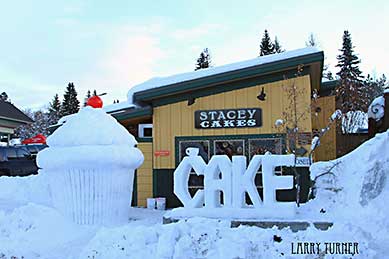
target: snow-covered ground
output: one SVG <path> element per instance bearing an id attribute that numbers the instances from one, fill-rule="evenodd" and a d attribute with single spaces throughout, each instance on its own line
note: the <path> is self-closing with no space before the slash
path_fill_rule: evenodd
<path id="1" fill-rule="evenodd" d="M 114 227 L 80 226 L 75 224 L 57 212 L 51 205 L 51 195 L 44 175 L 32 176 L 24 178 L 0 177 L 0 258 L 69 258 L 228 258 L 384 258 L 388 258 L 389 240 L 389 210 L 387 203 L 389 196 L 388 174 L 389 170 L 389 131 L 378 135 L 348 155 L 333 161 L 316 163 L 311 167 L 312 178 L 316 178 L 315 191 L 316 198 L 298 209 L 299 218 L 305 217 L 334 222 L 334 226 L 327 231 L 321 231 L 311 227 L 305 231 L 293 232 L 288 229 L 262 229 L 255 227 L 245 227 L 231 228 L 228 220 L 196 218 L 162 226 L 163 211 L 159 211 L 135 208 L 131 210 L 131 218 L 127 224 Z M 291 245 L 299 242 L 320 242 L 324 247 L 324 242 L 358 242 L 358 255 L 339 255 L 334 257 L 330 255 L 293 255 Z"/>

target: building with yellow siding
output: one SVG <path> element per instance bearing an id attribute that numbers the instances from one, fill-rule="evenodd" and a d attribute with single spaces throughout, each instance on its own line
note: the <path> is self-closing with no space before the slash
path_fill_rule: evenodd
<path id="1" fill-rule="evenodd" d="M 215 154 L 245 155 L 249 161 L 254 154 L 262 154 L 268 151 L 275 154 L 288 153 L 292 145 L 304 156 L 309 156 L 312 135 L 328 124 L 328 119 L 335 110 L 335 97 L 328 93 L 328 89 L 321 89 L 321 85 L 324 53 L 313 48 L 306 48 L 257 58 L 223 66 L 199 70 L 193 72 L 161 78 L 155 78 L 133 87 L 128 93 L 128 102 L 111 105 L 104 108 L 138 139 L 138 146 L 145 155 L 145 163 L 137 170 L 135 202 L 138 206 L 145 206 L 147 197 L 166 197 L 168 208 L 180 205 L 173 193 L 173 172 L 184 156 L 186 147 L 198 147 L 203 158 L 207 162 Z M 335 129 L 331 129 L 322 139 L 321 144 L 313 157 L 317 160 L 328 160 L 336 157 Z M 303 200 L 307 198 L 309 177 L 307 168 L 301 172 Z M 192 193 L 202 187 L 202 178 L 193 174 L 188 181 Z M 296 190 L 277 192 L 277 198 L 284 200 L 295 199 Z M 260 174 L 255 180 L 261 195 L 261 179 Z M 290 141 L 291 130 L 296 126 L 298 130 Z M 287 174 L 291 171 L 281 169 L 279 174 Z M 319 99 L 311 99 L 315 93 L 319 93 Z"/>

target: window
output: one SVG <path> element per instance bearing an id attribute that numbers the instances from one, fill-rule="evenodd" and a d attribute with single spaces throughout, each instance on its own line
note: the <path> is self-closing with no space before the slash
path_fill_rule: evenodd
<path id="1" fill-rule="evenodd" d="M 151 124 L 139 124 L 138 129 L 138 134 L 140 138 L 152 138 L 152 131 L 153 125 Z"/>
<path id="2" fill-rule="evenodd" d="M 262 138 L 257 135 L 252 136 L 252 135 L 235 136 L 205 136 L 200 140 L 196 140 L 195 137 L 176 137 L 176 152 L 178 152 L 176 164 L 178 165 L 181 161 L 187 155 L 185 151 L 189 147 L 199 148 L 199 155 L 208 163 L 212 155 L 227 155 L 230 159 L 235 155 L 242 155 L 247 157 L 248 161 L 255 155 L 260 154 L 264 154 L 268 151 L 274 154 L 282 154 L 284 149 L 283 139 L 282 135 L 272 135 L 269 137 Z M 188 182 L 190 194 L 193 196 L 198 189 L 203 189 L 204 183 L 204 176 L 197 176 L 195 172 L 193 171 L 190 176 Z M 261 168 L 260 168 L 255 178 L 255 183 L 261 198 L 262 196 L 262 181 Z M 281 168 L 276 168 L 276 174 L 281 174 Z M 247 197 L 249 205 L 251 202 Z"/>
<path id="3" fill-rule="evenodd" d="M 245 147 L 244 140 L 214 140 L 214 155 L 226 155 L 230 158 L 235 155 L 245 155 Z"/>
<path id="4" fill-rule="evenodd" d="M 269 151 L 273 154 L 282 154 L 282 142 L 281 138 L 259 138 L 255 139 L 250 139 L 248 140 L 249 144 L 249 159 L 250 159 L 255 155 L 260 155 L 264 154 Z"/>
<path id="5" fill-rule="evenodd" d="M 6 151 L 7 156 L 8 160 L 18 159 L 17 158 L 16 149 L 14 148 L 7 148 Z"/>
<path id="6" fill-rule="evenodd" d="M 179 161 L 181 161 L 186 155 L 186 149 L 190 147 L 195 148 L 199 148 L 199 154 L 204 160 L 204 161 L 208 162 L 210 157 L 210 142 L 207 140 L 203 141 L 190 140 L 188 141 L 180 141 L 179 144 Z M 202 189 L 203 189 L 204 185 L 204 176 L 201 175 L 199 176 L 192 170 L 191 174 L 190 174 L 188 183 L 189 189 L 190 194 L 193 196 L 196 192 L 197 190 Z"/>
<path id="7" fill-rule="evenodd" d="M 189 147 L 195 148 L 199 148 L 199 155 L 203 158 L 205 162 L 208 162 L 210 158 L 210 150 L 209 146 L 210 142 L 207 140 L 199 140 L 201 141 L 193 140 L 187 140 L 183 141 L 179 141 L 179 163 L 186 155 L 186 149 Z"/>

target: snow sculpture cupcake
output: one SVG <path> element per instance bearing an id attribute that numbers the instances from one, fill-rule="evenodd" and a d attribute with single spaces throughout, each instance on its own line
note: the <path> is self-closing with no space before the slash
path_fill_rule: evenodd
<path id="1" fill-rule="evenodd" d="M 143 155 L 140 150 L 135 147 L 137 143 L 134 137 L 112 117 L 101 109 L 95 109 L 91 107 L 85 107 L 71 117 L 46 140 L 49 147 L 39 152 L 37 159 L 40 174 L 44 174 L 48 177 L 54 206 L 60 211 L 71 218 L 78 224 L 113 224 L 124 223 L 128 220 L 133 188 L 134 172 L 143 162 Z"/>

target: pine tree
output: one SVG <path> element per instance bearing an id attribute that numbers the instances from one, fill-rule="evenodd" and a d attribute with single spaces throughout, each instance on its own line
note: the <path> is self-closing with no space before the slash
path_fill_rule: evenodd
<path id="1" fill-rule="evenodd" d="M 335 66 L 340 68 L 340 70 L 337 74 L 341 79 L 345 79 L 357 82 L 360 82 L 363 77 L 361 75 L 362 73 L 357 65 L 361 62 L 357 56 L 354 52 L 354 47 L 351 40 L 351 34 L 346 30 L 343 35 L 343 42 L 341 50 L 341 54 L 337 56 L 338 62 L 339 63 Z"/>
<path id="2" fill-rule="evenodd" d="M 6 92 L 2 92 L 0 95 L 0 100 L 5 101 L 5 102 L 9 101 L 8 96 Z"/>
<path id="3" fill-rule="evenodd" d="M 77 98 L 77 93 L 76 91 L 73 83 L 69 83 L 65 91 L 61 109 L 61 116 L 64 116 L 76 113 L 78 112 L 80 103 Z"/>
<path id="4" fill-rule="evenodd" d="M 281 44 L 279 42 L 277 37 L 275 37 L 274 44 L 274 53 L 280 53 L 285 51 L 283 50 Z"/>
<path id="5" fill-rule="evenodd" d="M 91 92 L 92 91 L 88 90 L 85 98 L 84 99 L 84 104 L 83 105 L 84 107 L 87 106 L 87 102 L 88 100 L 91 96 Z"/>
<path id="6" fill-rule="evenodd" d="M 340 79 L 340 83 L 336 90 L 336 96 L 337 100 L 340 105 L 340 109 L 344 115 L 342 123 L 342 131 L 347 134 L 351 133 L 355 130 L 357 125 L 360 125 L 360 111 L 366 111 L 369 104 L 368 90 L 364 86 L 362 81 L 363 77 L 358 65 L 360 61 L 356 54 L 354 54 L 354 46 L 352 45 L 351 34 L 345 29 L 343 36 L 343 41 L 340 55 L 337 56 L 338 64 L 335 66 L 340 68 L 340 70 L 337 74 Z"/>
<path id="7" fill-rule="evenodd" d="M 24 113 L 31 118 L 34 122 L 32 123 L 23 125 L 19 127 L 15 130 L 15 134 L 18 138 L 25 139 L 33 137 L 37 135 L 38 134 L 42 134 L 46 136 L 50 135 L 49 134 L 48 127 L 52 124 L 50 116 L 50 112 L 46 112 L 42 110 L 40 110 L 33 112 L 30 110 L 25 110 Z"/>
<path id="8" fill-rule="evenodd" d="M 264 56 L 266 55 L 273 54 L 274 52 L 274 46 L 269 35 L 268 31 L 266 30 L 265 29 L 264 34 L 261 40 L 260 47 L 260 56 Z"/>
<path id="9" fill-rule="evenodd" d="M 334 80 L 334 79 L 333 75 L 331 71 L 325 72 L 323 69 L 323 77 L 329 80 Z"/>
<path id="10" fill-rule="evenodd" d="M 308 38 L 308 41 L 305 42 L 306 47 L 318 47 L 318 45 L 317 41 L 314 36 L 313 33 L 311 33 Z"/>
<path id="11" fill-rule="evenodd" d="M 211 57 L 208 48 L 205 48 L 200 54 L 199 58 L 197 59 L 196 68 L 195 66 L 195 71 L 197 70 L 211 67 Z"/>
<path id="12" fill-rule="evenodd" d="M 380 78 L 376 79 L 372 78 L 368 73 L 368 75 L 364 81 L 364 87 L 367 89 L 369 98 L 369 103 L 370 103 L 377 97 L 382 95 L 384 91 L 385 85 L 386 87 L 387 81 L 386 76 L 383 74 Z"/>
<path id="13" fill-rule="evenodd" d="M 52 101 L 49 105 L 49 112 L 50 124 L 53 125 L 57 123 L 60 118 L 61 114 L 61 105 L 58 94 L 55 94 L 55 95 Z"/>

